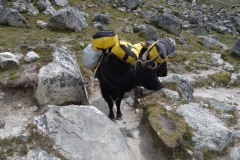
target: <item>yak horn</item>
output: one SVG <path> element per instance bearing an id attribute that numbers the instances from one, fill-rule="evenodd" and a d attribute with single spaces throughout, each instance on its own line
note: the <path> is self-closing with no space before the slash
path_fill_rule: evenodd
<path id="1" fill-rule="evenodd" d="M 151 50 L 147 49 L 142 56 L 141 60 L 142 59 L 143 60 L 147 60 L 147 57 L 150 51 Z"/>
<path id="2" fill-rule="evenodd" d="M 159 56 L 159 53 L 158 55 L 154 57 L 154 58 L 147 61 L 145 61 L 141 63 L 143 68 L 147 68 L 148 66 L 152 65 Z"/>

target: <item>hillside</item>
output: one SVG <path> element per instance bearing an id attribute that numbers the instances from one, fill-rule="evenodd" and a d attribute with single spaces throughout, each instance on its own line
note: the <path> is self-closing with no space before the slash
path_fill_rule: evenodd
<path id="1" fill-rule="evenodd" d="M 239 0 L 197 0 L 197 8 L 192 8 L 190 0 L 182 1 L 149 0 L 133 9 L 128 9 L 119 1 L 110 2 L 86 0 L 82 1 L 69 0 L 67 5 L 76 7 L 86 14 L 84 18 L 88 26 L 77 32 L 72 29 L 62 29 L 51 27 L 39 28 L 38 21 L 48 22 L 52 16 L 41 11 L 37 14 L 29 14 L 26 10 L 20 13 L 31 24 L 31 28 L 23 27 L 13 27 L 8 24 L 0 24 L 0 53 L 9 52 L 24 56 L 30 51 L 36 52 L 40 58 L 32 63 L 27 63 L 23 59 L 19 59 L 19 68 L 12 69 L 0 68 L 0 139 L 0 160 L 11 159 L 17 159 L 27 155 L 29 148 L 36 146 L 43 148 L 61 159 L 66 158 L 54 148 L 51 140 L 36 132 L 36 127 L 27 124 L 34 117 L 43 113 L 44 106 L 39 105 L 34 96 L 37 85 L 36 80 L 40 69 L 53 61 L 53 46 L 66 46 L 76 57 L 91 104 L 108 116 L 108 109 L 106 103 L 101 96 L 98 82 L 91 71 L 83 67 L 81 58 L 83 49 L 91 42 L 92 36 L 100 29 L 93 24 L 96 15 L 108 13 L 110 23 L 106 24 L 102 23 L 99 27 L 114 31 L 122 39 L 133 43 L 144 42 L 157 36 L 161 38 L 170 37 L 176 41 L 176 55 L 172 55 L 168 64 L 168 76 L 160 79 L 165 87 L 161 91 L 153 92 L 143 90 L 143 96 L 136 100 L 132 93 L 127 93 L 122 105 L 123 111 L 123 120 L 114 122 L 122 133 L 136 158 L 140 160 L 161 159 L 189 159 L 194 158 L 199 159 L 209 159 L 236 160 L 230 156 L 231 148 L 239 146 L 238 132 L 240 103 L 239 99 L 240 75 L 239 57 L 230 50 L 224 49 L 225 45 L 230 48 L 239 37 L 240 27 Z M 191 141 L 193 130 L 183 120 L 183 115 L 179 116 L 180 112 L 176 109 L 192 103 L 196 103 L 210 110 L 212 114 L 223 121 L 227 128 L 236 134 L 231 142 L 221 152 L 194 148 Z M 195 29 L 201 23 L 205 23 L 204 18 L 218 15 L 227 17 L 236 16 L 238 22 L 236 27 L 224 20 L 218 23 L 219 29 L 213 24 L 211 31 L 207 30 L 208 34 L 216 36 L 220 43 L 211 47 L 204 44 L 202 35 L 196 35 Z M 181 34 L 177 35 L 162 27 L 152 24 L 151 15 L 169 13 L 177 17 L 181 20 L 182 27 Z M 166 134 L 173 136 L 162 138 L 172 142 L 172 137 L 179 136 L 185 141 L 172 152 L 171 147 L 168 148 L 156 134 L 163 130 L 155 130 L 160 127 L 155 122 L 161 121 L 164 125 L 163 129 L 170 130 L 175 127 L 176 120 L 181 127 L 176 134 Z M 7 135 L 18 134 L 26 125 L 29 131 L 31 140 L 23 142 L 17 138 L 2 138 Z M 234 106 L 236 110 L 223 111 L 216 109 L 209 99 L 213 99 Z M 152 27 L 154 32 L 150 34 L 145 30 L 131 32 L 127 29 L 143 25 Z M 5 123 L 12 127 L 19 126 L 13 130 L 4 130 Z M 189 100 L 185 97 L 188 91 L 192 93 L 193 99 Z M 136 138 L 129 137 L 129 130 L 134 134 L 139 133 Z M 230 29 L 222 31 L 222 27 L 226 22 Z M 61 10 L 64 6 L 52 5 L 57 10 Z M 173 97 L 177 91 L 180 98 L 176 101 Z M 185 84 L 185 92 L 180 89 L 179 84 Z M 11 6 L 14 1 L 7 1 L 7 5 Z M 37 9 L 37 2 L 32 2 Z M 171 81 L 177 79 L 178 83 Z M 191 87 L 195 92 L 189 91 Z M 198 16 L 202 16 L 201 22 Z M 14 148 L 11 144 L 18 146 Z M 182 19 L 185 15 L 185 21 Z M 186 106 L 190 108 L 195 106 Z M 16 148 L 20 148 L 17 152 Z"/>

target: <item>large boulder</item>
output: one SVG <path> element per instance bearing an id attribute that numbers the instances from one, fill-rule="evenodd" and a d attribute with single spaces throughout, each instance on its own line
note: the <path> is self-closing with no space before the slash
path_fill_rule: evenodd
<path id="1" fill-rule="evenodd" d="M 161 80 L 166 82 L 173 82 L 177 83 L 178 88 L 182 95 L 184 100 L 186 100 L 190 102 L 192 102 L 194 99 L 193 95 L 194 91 L 192 87 L 191 86 L 191 82 L 189 81 L 179 74 L 172 74 L 166 77 L 161 77 Z"/>
<path id="2" fill-rule="evenodd" d="M 123 1 L 122 5 L 128 8 L 128 9 L 132 9 L 131 10 L 136 8 L 137 7 L 141 4 L 143 4 L 147 1 L 145 0 L 126 0 L 124 1 Z"/>
<path id="3" fill-rule="evenodd" d="M 240 36 L 235 42 L 233 45 L 234 46 L 231 46 L 230 50 L 232 50 L 236 55 L 240 56 Z"/>
<path id="4" fill-rule="evenodd" d="M 0 6 L 2 6 L 6 8 L 8 5 L 7 6 L 6 0 L 0 0 Z"/>
<path id="5" fill-rule="evenodd" d="M 54 4 L 56 4 L 58 6 L 63 6 L 61 7 L 66 6 L 69 4 L 68 1 L 69 0 L 54 0 Z"/>
<path id="6" fill-rule="evenodd" d="M 16 1 L 18 2 L 13 2 L 11 6 L 11 8 L 15 9 L 20 13 L 28 11 L 27 10 L 27 5 L 21 2 Z"/>
<path id="7" fill-rule="evenodd" d="M 199 25 L 197 28 L 193 29 L 195 35 L 200 35 L 205 36 L 209 35 L 211 31 L 211 27 L 208 25 Z"/>
<path id="8" fill-rule="evenodd" d="M 216 117 L 207 109 L 202 107 L 198 104 L 194 103 L 192 103 L 188 104 L 182 105 L 178 107 L 177 112 L 178 113 L 183 116 L 186 122 L 194 131 L 194 135 L 193 140 L 195 143 L 195 147 L 200 148 L 204 150 L 216 151 L 221 152 L 228 144 L 232 142 L 234 134 L 226 125 L 223 121 L 222 121 Z"/>
<path id="9" fill-rule="evenodd" d="M 144 29 L 144 32 L 147 34 L 148 38 L 153 40 L 156 41 L 161 39 L 161 36 L 160 36 L 155 28 L 149 25 L 148 26 L 147 24 L 146 29 Z"/>
<path id="10" fill-rule="evenodd" d="M 37 89 L 35 93 L 35 97 L 40 105 L 55 104 L 59 105 L 61 104 L 73 102 L 82 104 L 86 105 L 90 103 L 89 102 L 86 91 L 84 86 L 81 72 L 75 54 L 63 46 L 55 46 L 53 56 L 54 57 L 53 61 L 40 69 L 38 76 L 38 82 Z"/>
<path id="11" fill-rule="evenodd" d="M 159 27 L 160 27 L 165 30 L 176 35 L 180 35 L 180 34 L 182 30 L 182 24 L 175 16 L 170 14 L 164 14 L 166 13 L 154 16 L 150 19 L 150 23 Z"/>
<path id="12" fill-rule="evenodd" d="M 55 146 L 63 156 L 70 160 L 90 159 L 93 160 L 136 160 L 127 144 L 126 140 L 118 128 L 116 124 L 94 106 L 86 106 L 78 105 L 60 106 L 50 105 L 45 108 L 49 111 L 38 117 L 35 117 L 34 122 L 43 132 L 48 133 L 50 138 L 54 140 Z"/>
<path id="13" fill-rule="evenodd" d="M 88 26 L 82 13 L 79 9 L 75 7 L 68 6 L 58 11 L 50 18 L 48 22 L 48 26 L 54 28 L 65 30 L 73 30 L 76 32 L 80 32 L 82 29 L 87 27 Z"/>
<path id="14" fill-rule="evenodd" d="M 52 5 L 50 1 L 48 0 L 38 0 L 37 3 L 39 10 L 42 11 L 47 9 L 47 7 Z"/>
<path id="15" fill-rule="evenodd" d="M 102 14 L 98 14 L 95 16 L 93 21 L 95 22 L 99 22 L 103 24 L 110 24 L 110 14 L 109 13 L 106 13 Z"/>
<path id="16" fill-rule="evenodd" d="M 197 42 L 198 40 L 198 43 L 202 44 L 207 47 L 211 49 L 227 50 L 228 48 L 228 46 L 212 38 L 210 38 L 206 36 L 199 36 Z"/>
<path id="17" fill-rule="evenodd" d="M 2 6 L 0 6 L 0 24 L 1 24 L 17 27 L 26 27 L 30 28 L 31 26 L 31 25 L 17 10 L 9 8 L 5 8 Z"/>

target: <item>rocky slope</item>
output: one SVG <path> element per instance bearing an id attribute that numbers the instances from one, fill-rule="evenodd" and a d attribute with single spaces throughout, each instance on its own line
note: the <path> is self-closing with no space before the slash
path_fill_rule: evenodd
<path id="1" fill-rule="evenodd" d="M 30 29 L 21 28 L 23 36 L 15 37 L 17 29 L 12 29 L 5 25 L 31 27 L 27 20 L 32 23 L 34 15 L 38 18 L 46 20 L 47 18 L 35 12 L 34 8 L 28 6 L 28 15 L 22 12 L 26 19 L 17 12 L 6 7 L 10 2 L 1 1 L 0 15 L 1 31 L 0 47 L 1 52 L 0 119 L 0 138 L 7 138 L 0 141 L 0 159 L 37 159 L 38 155 L 44 155 L 53 159 L 58 157 L 70 159 L 78 159 L 82 156 L 94 158 L 98 155 L 106 158 L 105 152 L 111 155 L 118 154 L 119 159 L 133 158 L 146 160 L 155 159 L 213 159 L 239 159 L 239 121 L 239 64 L 239 12 L 237 4 L 226 8 L 218 8 L 197 1 L 197 5 L 193 7 L 186 1 L 170 1 L 158 3 L 151 1 L 144 3 L 140 1 L 130 1 L 106 3 L 93 3 L 89 1 L 75 5 L 79 6 L 83 12 L 79 12 L 76 8 L 66 7 L 49 20 L 50 26 L 46 29 L 46 22 L 40 21 Z M 113 123 L 96 110 L 89 107 L 90 111 L 83 106 L 75 107 L 70 104 L 91 105 L 108 115 L 108 109 L 101 96 L 97 79 L 94 79 L 92 73 L 81 66 L 81 53 L 78 48 L 84 48 L 85 44 L 90 43 L 91 35 L 98 29 L 106 28 L 113 28 L 124 39 L 128 39 L 132 42 L 143 41 L 147 39 L 158 39 L 166 36 L 173 37 L 177 42 L 177 51 L 168 64 L 169 72 L 167 78 L 160 78 L 166 87 L 159 92 L 151 92 L 142 88 L 143 96 L 136 99 L 131 92 L 127 94 L 122 105 L 123 115 L 123 120 Z M 54 147 L 57 151 L 37 141 L 40 135 L 33 142 L 27 141 L 23 142 L 24 137 L 29 140 L 36 129 L 30 130 L 25 127 L 34 122 L 44 133 L 49 133 L 50 137 L 56 141 Z M 66 12 L 77 18 L 77 23 L 59 23 L 56 15 L 65 17 Z M 47 15 L 55 13 L 51 5 L 39 1 L 39 8 Z M 115 146 L 117 150 L 117 154 L 114 150 L 107 152 L 101 147 L 104 143 L 111 148 L 112 142 L 124 146 L 124 151 Z M 17 147 L 12 147 L 13 142 L 6 143 L 10 136 L 17 136 L 21 135 L 21 146 Z M 102 7 L 114 15 L 103 13 L 95 15 L 95 11 L 102 11 Z M 105 129 L 100 138 L 93 130 L 101 132 L 101 126 Z M 79 92 L 68 92 L 70 87 L 79 88 Z M 89 144 L 89 148 L 78 145 L 84 142 Z M 104 119 L 104 123 L 100 123 L 96 126 L 94 120 L 100 121 Z M 49 155 L 35 146 L 37 146 L 54 155 Z M 66 4 L 55 1 L 55 5 L 61 6 Z M 85 123 L 90 130 L 84 132 Z M 87 21 L 90 25 L 94 18 L 93 26 L 86 25 Z M 87 118 L 81 115 L 82 112 L 86 112 Z M 60 109 L 55 105 L 60 105 L 66 108 Z M 107 131 L 104 124 L 112 128 Z M 41 33 L 32 38 L 33 33 Z M 56 49 L 52 49 L 59 45 L 65 45 Z M 109 136 L 107 132 L 112 132 L 114 136 Z M 34 50 L 37 54 L 33 54 L 28 52 Z M 67 22 L 72 18 L 64 17 Z M 13 148 L 20 148 L 21 151 L 13 150 Z M 88 95 L 85 95 L 86 90 L 81 88 L 87 88 Z M 15 6 L 20 13 L 21 8 Z M 48 28 L 60 29 L 56 31 Z M 38 118 L 42 115 L 47 118 Z M 71 48 L 72 52 L 65 48 Z M 71 78 L 71 84 L 67 80 Z M 93 153 L 87 151 L 93 149 Z M 69 94 L 73 95 L 69 99 Z M 7 17 L 10 15 L 18 16 Z"/>

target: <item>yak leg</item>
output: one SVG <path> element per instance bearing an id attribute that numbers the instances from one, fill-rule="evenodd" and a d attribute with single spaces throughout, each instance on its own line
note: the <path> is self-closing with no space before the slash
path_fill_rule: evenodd
<path id="1" fill-rule="evenodd" d="M 113 110 L 113 100 L 112 99 L 109 95 L 103 94 L 102 95 L 104 99 L 108 104 L 109 110 L 109 118 L 113 120 L 115 118 Z"/>
<path id="2" fill-rule="evenodd" d="M 121 107 L 121 101 L 124 95 L 124 93 L 121 93 L 119 96 L 119 97 L 116 102 L 117 110 L 117 119 L 120 120 L 122 119 L 122 115 L 120 107 Z"/>
<path id="3" fill-rule="evenodd" d="M 162 62 L 156 72 L 158 77 L 166 77 L 167 75 L 168 70 L 167 67 L 167 62 L 163 62 L 163 64 Z"/>

